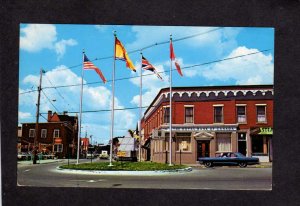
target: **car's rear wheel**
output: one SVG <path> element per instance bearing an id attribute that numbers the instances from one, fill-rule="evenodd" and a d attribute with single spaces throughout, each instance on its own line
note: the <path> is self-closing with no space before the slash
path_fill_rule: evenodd
<path id="1" fill-rule="evenodd" d="M 208 168 L 208 167 L 212 167 L 212 162 L 204 162 L 204 166 Z"/>
<path id="2" fill-rule="evenodd" d="M 247 167 L 247 163 L 245 162 L 240 162 L 238 165 L 242 168 L 243 168 Z"/>

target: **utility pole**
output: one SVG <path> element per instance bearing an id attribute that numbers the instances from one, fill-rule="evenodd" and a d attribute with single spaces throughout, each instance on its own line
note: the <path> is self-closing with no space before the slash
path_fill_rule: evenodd
<path id="1" fill-rule="evenodd" d="M 33 164 L 36 164 L 37 158 L 37 154 L 39 149 L 38 145 L 39 125 L 39 117 L 40 111 L 39 113 L 40 101 L 40 95 L 42 88 L 41 90 L 42 80 L 42 75 L 45 71 L 42 69 L 40 69 L 40 79 L 38 89 L 38 99 L 37 103 L 36 107 L 37 105 L 36 120 L 35 131 L 34 142 L 33 159 Z"/>

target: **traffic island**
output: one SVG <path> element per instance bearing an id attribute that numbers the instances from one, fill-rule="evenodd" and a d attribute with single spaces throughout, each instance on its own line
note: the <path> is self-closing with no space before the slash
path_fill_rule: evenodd
<path id="1" fill-rule="evenodd" d="M 85 173 L 87 172 L 101 174 L 137 174 L 159 174 L 171 172 L 188 172 L 192 171 L 192 168 L 185 165 L 175 165 L 169 166 L 168 164 L 149 162 L 112 162 L 113 166 L 109 166 L 109 162 L 96 162 L 94 163 L 87 163 L 77 164 L 63 165 L 58 167 L 59 170 L 62 170 L 66 172 L 81 172 Z"/>

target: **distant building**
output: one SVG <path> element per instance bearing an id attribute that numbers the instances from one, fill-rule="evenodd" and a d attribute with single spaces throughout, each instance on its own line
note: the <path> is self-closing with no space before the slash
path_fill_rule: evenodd
<path id="1" fill-rule="evenodd" d="M 173 87 L 172 106 L 172 163 L 196 163 L 198 157 L 214 157 L 223 152 L 240 152 L 247 156 L 258 156 L 262 162 L 272 161 L 273 112 L 273 85 L 248 85 L 246 86 L 228 86 L 194 87 Z M 157 95 L 144 114 L 142 123 L 143 135 L 143 158 L 157 162 L 169 162 L 169 120 L 170 116 L 169 97 L 169 88 L 163 88 Z"/>
<path id="2" fill-rule="evenodd" d="M 25 152 L 31 151 L 34 147 L 34 138 L 37 133 L 37 140 L 39 152 L 46 153 L 54 154 L 60 158 L 67 158 L 68 156 L 72 157 L 76 157 L 78 132 L 78 120 L 77 116 L 69 116 L 66 111 L 61 115 L 54 112 L 52 115 L 52 111 L 48 111 L 48 115 L 47 122 L 41 123 L 38 124 L 38 131 L 36 134 L 36 123 L 23 123 L 22 127 L 21 150 Z"/>
<path id="3" fill-rule="evenodd" d="M 81 150 L 81 154 L 84 156 L 87 154 L 89 145 L 89 138 L 85 137 L 86 138 L 82 138 L 80 139 L 81 143 L 80 142 Z"/>

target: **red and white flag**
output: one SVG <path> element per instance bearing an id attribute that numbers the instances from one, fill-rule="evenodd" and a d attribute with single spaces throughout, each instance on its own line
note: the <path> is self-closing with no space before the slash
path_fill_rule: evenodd
<path id="1" fill-rule="evenodd" d="M 172 61 L 175 60 L 175 65 L 178 72 L 180 76 L 183 76 L 180 66 L 175 56 L 174 49 L 173 48 L 172 41 L 170 41 L 170 58 Z"/>
<path id="2" fill-rule="evenodd" d="M 107 81 L 99 68 L 94 65 L 87 57 L 84 53 L 84 56 L 83 69 L 88 70 L 95 70 L 96 72 L 100 77 L 105 84 Z"/>

